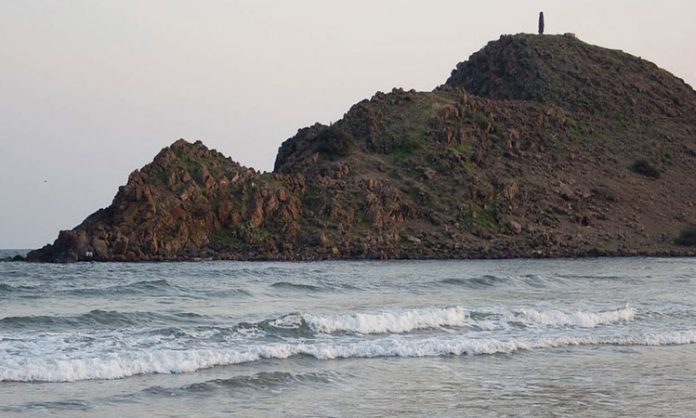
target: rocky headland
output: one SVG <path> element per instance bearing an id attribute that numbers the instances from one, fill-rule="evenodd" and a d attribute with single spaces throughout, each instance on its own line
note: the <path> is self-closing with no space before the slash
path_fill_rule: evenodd
<path id="1" fill-rule="evenodd" d="M 153 261 L 202 259 L 269 260 L 538 257 L 637 255 L 696 255 L 696 183 L 696 92 L 686 83 L 649 62 L 623 52 L 586 44 L 571 35 L 528 35 L 502 36 L 458 65 L 446 82 L 429 93 L 394 89 L 353 105 L 341 120 L 329 126 L 318 124 L 302 129 L 280 146 L 273 173 L 261 173 L 243 166 L 200 142 L 190 143 L 182 139 L 163 149 L 151 163 L 131 173 L 109 207 L 96 211 L 74 229 L 61 231 L 54 243 L 29 253 L 27 260 L 48 262 L 99 261 Z"/>

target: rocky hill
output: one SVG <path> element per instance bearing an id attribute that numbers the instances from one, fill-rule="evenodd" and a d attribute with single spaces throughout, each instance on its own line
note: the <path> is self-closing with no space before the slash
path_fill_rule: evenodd
<path id="1" fill-rule="evenodd" d="M 30 261 L 241 259 L 297 260 L 371 258 L 551 257 L 605 255 L 696 255 L 690 223 L 696 220 L 696 92 L 684 82 L 651 63 L 625 53 L 589 45 L 571 36 L 505 35 L 458 65 L 445 84 L 430 92 L 394 90 L 357 103 L 336 124 L 305 127 L 280 146 L 273 173 L 260 173 L 242 166 L 201 144 L 179 140 L 161 151 L 150 164 L 132 173 L 109 207 L 95 212 L 73 230 L 61 231 L 55 242 L 27 255 Z"/>

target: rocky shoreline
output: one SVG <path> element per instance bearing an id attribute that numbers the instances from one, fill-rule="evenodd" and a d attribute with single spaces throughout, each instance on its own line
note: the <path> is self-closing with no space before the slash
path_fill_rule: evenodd
<path id="1" fill-rule="evenodd" d="M 145 259 L 129 259 L 125 257 L 116 257 L 107 260 L 91 259 L 80 259 L 75 261 L 84 262 L 128 262 L 145 263 L 170 262 L 238 261 L 267 262 L 310 262 L 333 261 L 355 261 L 420 260 L 424 261 L 471 260 L 496 260 L 519 259 L 570 259 L 601 258 L 605 257 L 616 258 L 677 258 L 696 257 L 696 250 L 684 249 L 682 250 L 645 251 L 636 251 L 632 250 L 622 251 L 592 250 L 585 252 L 572 252 L 568 253 L 538 250 L 530 253 L 507 252 L 495 253 L 464 252 L 460 254 L 453 254 L 449 253 L 444 256 L 433 254 L 426 256 L 415 256 L 408 254 L 401 256 L 382 258 L 370 255 L 344 258 L 307 256 L 299 255 L 290 257 L 274 258 L 268 258 L 262 255 L 254 254 L 227 254 L 202 257 L 175 257 L 171 258 L 157 257 Z M 37 262 L 29 259 L 25 256 L 18 255 L 12 257 L 0 258 L 0 262 Z M 54 262 L 75 262 L 71 260 L 55 260 Z"/>

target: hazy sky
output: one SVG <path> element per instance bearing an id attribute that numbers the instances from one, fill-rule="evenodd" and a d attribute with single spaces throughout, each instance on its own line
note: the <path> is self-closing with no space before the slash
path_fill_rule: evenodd
<path id="1" fill-rule="evenodd" d="M 695 86 L 696 82 L 696 4 L 693 0 L 657 2 L 644 0 L 597 1 L 451 0 L 410 1 L 250 0 L 131 0 L 0 0 L 0 229 L 0 248 L 34 248 L 54 240 L 59 229 L 71 229 L 97 208 L 108 206 L 119 185 L 124 184 L 130 172 L 149 162 L 159 150 L 179 138 L 198 139 L 247 166 L 270 171 L 279 145 L 303 126 L 337 120 L 357 101 L 396 87 L 430 90 L 445 81 L 454 65 L 503 33 L 536 32 L 538 11 L 545 11 L 547 33 L 574 32 L 583 41 L 626 51 L 652 61 Z"/>

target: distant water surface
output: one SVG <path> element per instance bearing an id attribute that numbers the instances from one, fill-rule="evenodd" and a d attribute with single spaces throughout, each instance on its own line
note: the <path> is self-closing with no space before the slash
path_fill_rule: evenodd
<path id="1" fill-rule="evenodd" d="M 404 416 L 689 416 L 696 408 L 696 259 L 617 258 L 572 260 L 427 261 L 281 263 L 250 262 L 33 264 L 0 262 L 0 416 L 354 416 L 377 415 Z"/>

